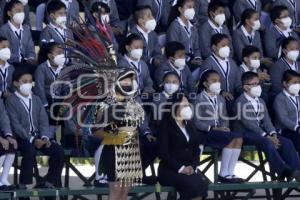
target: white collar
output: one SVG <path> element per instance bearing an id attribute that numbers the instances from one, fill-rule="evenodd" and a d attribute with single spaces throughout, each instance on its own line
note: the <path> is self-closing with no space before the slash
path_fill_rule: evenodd
<path id="1" fill-rule="evenodd" d="M 257 69 L 250 70 L 248 67 L 249 66 L 245 66 L 247 65 L 243 62 L 241 65 L 241 66 L 244 70 L 245 72 L 249 72 L 249 71 L 257 73 Z"/>
<path id="2" fill-rule="evenodd" d="M 19 34 L 19 32 L 24 30 L 23 27 L 22 23 L 20 26 L 20 28 L 16 28 L 10 21 L 11 20 L 8 20 L 8 24 L 12 31 L 14 32 L 18 32 Z"/>
<path id="3" fill-rule="evenodd" d="M 285 29 L 287 30 L 282 30 L 281 28 L 276 25 L 273 26 L 278 30 L 278 31 L 283 33 L 284 34 L 288 34 L 292 32 L 293 31 L 289 28 Z"/>
<path id="4" fill-rule="evenodd" d="M 242 24 L 241 29 L 242 31 L 246 37 L 251 36 L 249 37 L 254 37 L 255 36 L 255 32 L 253 29 L 250 35 L 243 25 Z"/>
<path id="5" fill-rule="evenodd" d="M 177 17 L 177 20 L 181 26 L 186 27 L 187 27 L 189 31 L 190 31 L 190 30 L 193 26 L 191 22 L 188 20 L 188 26 L 185 25 L 185 24 L 180 17 Z"/>
<path id="6" fill-rule="evenodd" d="M 0 65 L 0 68 L 2 71 L 8 68 L 10 65 L 7 61 L 4 65 Z"/>
<path id="7" fill-rule="evenodd" d="M 124 56 L 127 61 L 131 64 L 132 63 L 136 65 L 137 68 L 139 64 L 139 62 L 140 60 L 137 61 L 133 60 L 130 58 L 125 54 Z"/>
<path id="8" fill-rule="evenodd" d="M 163 95 L 166 95 L 164 96 L 168 99 L 171 95 L 164 91 L 162 91 Z"/>
<path id="9" fill-rule="evenodd" d="M 180 75 L 181 74 L 181 70 L 180 70 L 173 65 L 170 61 L 168 61 L 171 67 Z"/>
<path id="10" fill-rule="evenodd" d="M 49 24 L 50 27 L 57 30 L 63 35 L 64 35 L 64 33 L 65 29 L 61 28 L 62 27 L 57 26 L 51 22 Z"/>
<path id="11" fill-rule="evenodd" d="M 227 62 L 228 61 L 230 60 L 227 58 L 223 59 L 219 57 L 214 53 L 213 54 L 214 56 L 220 64 L 222 63 L 223 64 Z"/>
<path id="12" fill-rule="evenodd" d="M 53 71 L 54 71 L 55 74 L 59 74 L 63 67 L 64 66 L 59 66 L 55 69 L 53 68 L 49 61 L 50 60 L 45 61 L 47 62 L 47 66 Z"/>
<path id="13" fill-rule="evenodd" d="M 211 20 L 212 19 L 208 19 L 208 22 L 213 29 L 222 30 L 223 28 L 223 26 L 221 26 L 217 27 Z"/>
<path id="14" fill-rule="evenodd" d="M 25 97 L 22 95 L 17 91 L 15 91 L 14 94 L 19 98 L 25 102 L 30 101 L 28 100 L 32 99 L 32 94 L 30 94 L 26 97 Z"/>
<path id="15" fill-rule="evenodd" d="M 148 34 L 152 31 L 145 32 L 139 25 L 136 25 L 138 31 L 141 32 L 145 37 L 145 34 L 148 38 Z"/>
<path id="16" fill-rule="evenodd" d="M 205 89 L 202 91 L 202 95 L 203 94 L 209 98 L 212 99 L 217 99 L 217 95 L 215 94 L 214 96 L 210 96 Z"/>
<path id="17" fill-rule="evenodd" d="M 244 95 L 247 100 L 251 102 L 255 102 L 259 101 L 259 98 L 258 97 L 254 98 L 250 96 L 245 92 L 244 91 Z"/>
<path id="18" fill-rule="evenodd" d="M 300 95 L 295 96 L 291 95 L 286 89 L 283 89 L 283 93 L 288 97 L 293 99 L 297 99 L 295 98 L 299 96 Z"/>

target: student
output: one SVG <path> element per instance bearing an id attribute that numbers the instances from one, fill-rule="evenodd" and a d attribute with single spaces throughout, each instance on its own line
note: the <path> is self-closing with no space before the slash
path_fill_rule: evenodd
<path id="1" fill-rule="evenodd" d="M 295 178 L 299 183 L 300 179 L 300 174 L 299 170 L 300 166 L 300 162 L 299 157 L 291 141 L 277 133 L 275 128 L 272 123 L 265 102 L 260 97 L 262 91 L 259 78 L 257 74 L 253 72 L 247 72 L 243 74 L 242 79 L 244 93 L 236 100 L 235 109 L 235 114 L 239 116 L 239 118 L 236 122 L 236 131 L 243 132 L 244 134 L 244 145 L 254 145 L 265 153 L 270 166 L 271 172 L 275 172 L 282 181 L 287 177 L 287 181 L 293 180 Z"/>
<path id="2" fill-rule="evenodd" d="M 20 1 L 16 0 L 11 0 L 6 6 L 5 14 L 6 16 L 6 23 L 0 29 L 0 35 L 8 39 L 10 44 L 11 56 L 8 63 L 12 63 L 31 62 L 35 62 L 36 57 L 34 45 L 31 34 L 30 27 L 26 25 L 22 25 L 25 16 L 24 11 L 24 6 Z"/>
<path id="3" fill-rule="evenodd" d="M 157 22 L 159 32 L 160 31 L 166 31 L 168 27 L 168 20 L 172 5 L 172 1 L 166 0 L 168 1 L 162 0 L 138 0 L 137 3 L 138 6 L 149 6 L 153 14 L 154 18 Z"/>
<path id="4" fill-rule="evenodd" d="M 28 0 L 19 0 L 24 6 L 25 19 L 24 20 L 23 24 L 25 24 L 30 27 L 31 27 L 30 18 L 30 9 L 28 4 Z M 2 16 L 0 13 L 1 20 L 0 18 L 0 21 L 4 20 L 3 19 L 5 7 L 5 4 L 11 1 L 9 0 L 3 0 L 5 1 L 1 1 L 0 6 L 0 10 L 2 10 L 3 12 Z M 3 24 L 4 23 L 0 23 L 1 27 Z M 1 14 L 1 11 L 0 12 Z"/>
<path id="5" fill-rule="evenodd" d="M 49 22 L 47 26 L 42 30 L 40 37 L 40 43 L 39 41 L 40 48 L 42 48 L 44 43 L 55 42 L 64 45 L 68 39 L 74 40 L 73 39 L 73 35 L 72 31 L 68 28 L 67 27 L 67 23 L 66 8 L 65 4 L 60 1 L 51 1 L 47 6 L 47 13 L 49 18 Z"/>
<path id="6" fill-rule="evenodd" d="M 262 57 L 263 55 L 263 50 L 260 35 L 261 34 L 257 31 L 259 30 L 261 26 L 259 13 L 253 9 L 246 9 L 243 13 L 241 17 L 240 27 L 233 31 L 233 39 L 234 37 L 233 43 L 234 51 L 237 58 L 237 60 L 240 64 L 243 61 L 242 52 L 245 46 L 252 45 L 252 46 L 256 46 L 260 51 Z"/>
<path id="7" fill-rule="evenodd" d="M 273 4 L 273 6 L 286 6 L 288 9 L 290 18 L 292 19 L 293 23 L 293 27 L 297 29 L 300 24 L 300 17 L 299 19 L 300 11 L 300 6 L 298 1 L 296 0 L 275 0 Z"/>
<path id="8" fill-rule="evenodd" d="M 5 98 L 9 96 L 10 96 L 14 89 L 13 88 L 12 79 L 12 75 L 15 69 L 14 68 L 14 67 L 7 62 L 10 58 L 11 54 L 9 47 L 9 43 L 7 39 L 3 37 L 0 36 L 0 97 Z"/>
<path id="9" fill-rule="evenodd" d="M 294 37 L 299 42 L 299 38 L 296 32 L 295 32 L 291 29 L 290 28 L 292 24 L 292 20 L 289 16 L 289 12 L 286 6 L 275 6 L 271 11 L 270 15 L 273 25 L 270 26 L 267 30 L 265 34 L 264 41 L 264 45 L 267 57 L 271 57 L 272 59 L 277 60 L 280 56 L 281 50 L 281 44 L 283 39 L 289 37 Z"/>
<path id="10" fill-rule="evenodd" d="M 242 53 L 243 61 L 239 68 L 240 72 L 240 79 L 244 73 L 249 71 L 257 73 L 259 77 L 261 86 L 262 86 L 262 92 L 261 97 L 265 100 L 263 101 L 268 102 L 269 90 L 270 90 L 271 82 L 270 76 L 267 69 L 263 66 L 261 64 L 261 56 L 260 49 L 254 46 L 247 46 L 243 49 Z"/>
<path id="11" fill-rule="evenodd" d="M 200 150 L 199 145 L 204 143 L 204 139 L 201 133 L 197 132 L 192 120 L 193 112 L 191 107 L 187 99 L 183 94 L 177 93 L 172 96 L 172 97 L 168 102 L 169 104 L 165 107 L 169 112 L 164 113 L 158 137 L 158 147 L 160 162 L 158 170 L 158 177 L 161 185 L 175 187 L 179 193 L 181 199 L 196 199 L 203 200 L 207 195 L 207 191 L 208 183 L 201 173 L 197 168 L 199 164 Z"/>
<path id="12" fill-rule="evenodd" d="M 217 71 L 213 70 L 205 71 L 201 78 L 200 85 L 200 92 L 197 96 L 194 104 L 195 112 L 195 124 L 198 130 L 204 132 L 206 136 L 207 140 L 206 145 L 222 150 L 221 168 L 219 173 L 218 180 L 223 183 L 234 183 L 243 182 L 243 179 L 239 178 L 234 175 L 234 169 L 238 160 L 240 154 L 243 141 L 242 134 L 236 132 L 232 132 L 229 127 L 229 123 L 227 114 L 226 105 L 225 101 L 223 97 L 219 95 L 221 88 L 220 77 Z"/>
<path id="13" fill-rule="evenodd" d="M 255 10 L 260 16 L 260 14 L 262 10 L 262 4 L 260 0 L 236 0 L 233 7 L 233 14 L 237 22 L 240 22 L 242 17 L 241 17 L 243 12 L 247 9 L 251 9 Z"/>
<path id="14" fill-rule="evenodd" d="M 72 25 L 73 21 L 78 20 L 79 20 L 79 4 L 77 0 L 71 0 L 73 1 L 67 0 L 48 0 L 47 6 L 48 8 L 48 4 L 53 1 L 57 3 L 59 2 L 57 1 L 59 1 L 65 4 L 66 8 L 67 16 L 67 25 Z"/>
<path id="15" fill-rule="evenodd" d="M 14 186 L 9 183 L 8 179 L 10 168 L 12 167 L 14 160 L 15 156 L 15 152 L 18 146 L 13 134 L 10 124 L 9 118 L 2 100 L 0 100 L 0 130 L 1 134 L 0 139 L 0 167 L 2 167 L 2 173 L 0 177 L 0 190 L 12 190 L 16 189 Z"/>
<path id="16" fill-rule="evenodd" d="M 194 0 L 178 0 L 176 5 L 172 9 L 169 20 L 170 20 L 170 24 L 167 33 L 167 42 L 171 42 L 174 41 L 179 42 L 183 44 L 185 48 L 187 62 L 191 70 L 192 70 L 200 66 L 202 62 L 202 58 L 200 48 L 198 29 L 190 22 L 195 17 Z"/>
<path id="17" fill-rule="evenodd" d="M 281 58 L 272 66 L 270 70 L 271 80 L 272 85 L 271 86 L 271 96 L 275 97 L 282 89 L 281 79 L 284 72 L 285 71 L 290 69 L 295 71 L 300 72 L 300 65 L 298 61 L 297 61 L 299 57 L 299 45 L 298 40 L 295 39 L 295 38 L 289 37 L 283 40 L 281 45 L 282 49 Z"/>
<path id="18" fill-rule="evenodd" d="M 208 20 L 203 24 L 199 30 L 201 52 L 204 59 L 209 58 L 207 57 L 211 56 L 212 51 L 211 46 L 211 39 L 213 35 L 218 34 L 226 34 L 231 41 L 231 38 L 230 33 L 225 23 L 226 18 L 225 13 L 225 5 L 221 2 L 217 0 L 215 1 L 211 1 L 211 3 L 209 3 L 208 10 Z M 230 43 L 230 47 L 231 51 L 233 49 L 231 44 Z M 232 56 L 233 51 L 230 55 Z"/>
<path id="19" fill-rule="evenodd" d="M 161 67 L 159 67 L 155 73 L 155 78 L 156 86 L 159 86 L 158 87 L 162 84 L 165 73 L 169 71 L 173 71 L 177 73 L 180 78 L 180 86 L 179 91 L 185 93 L 187 96 L 192 93 L 195 93 L 195 81 L 189 68 L 186 63 L 186 59 L 185 48 L 181 43 L 177 42 L 170 42 L 166 44 L 165 53 L 167 60 Z"/>
<path id="20" fill-rule="evenodd" d="M 300 74 L 292 70 L 288 70 L 284 72 L 282 79 L 283 90 L 276 96 L 273 106 L 275 113 L 276 120 L 275 124 L 276 128 L 280 129 L 282 136 L 290 139 L 293 143 L 298 152 L 300 151 L 300 109 L 300 99 L 299 95 L 300 87 Z"/>
<path id="21" fill-rule="evenodd" d="M 121 52 L 122 56 L 118 61 L 118 67 L 121 68 L 130 68 L 135 70 L 137 74 L 138 78 L 137 77 L 138 83 L 137 83 L 139 94 L 146 94 L 153 93 L 154 91 L 153 86 L 153 82 L 150 76 L 148 65 L 141 59 L 143 54 L 143 41 L 141 37 L 135 34 L 131 34 L 125 38 L 124 44 L 120 49 L 120 54 Z"/>
<path id="22" fill-rule="evenodd" d="M 6 103 L 7 111 L 11 122 L 12 130 L 16 135 L 18 143 L 18 149 L 21 153 L 22 157 L 20 172 L 19 187 L 26 190 L 26 185 L 32 184 L 33 172 L 33 168 L 35 161 L 36 149 L 42 151 L 44 155 L 50 156 L 48 173 L 45 177 L 45 182 L 40 184 L 44 187 L 50 188 L 57 187 L 61 187 L 61 175 L 64 163 L 64 153 L 63 148 L 56 143 L 53 139 L 53 134 L 50 134 L 47 114 L 39 97 L 33 95 L 31 91 L 33 84 L 32 76 L 28 71 L 27 66 L 24 66 L 14 72 L 13 77 L 13 83 L 16 88 L 16 90 L 13 95 L 7 98 Z"/>
<path id="23" fill-rule="evenodd" d="M 142 59 L 147 63 L 150 68 L 150 72 L 153 76 L 155 69 L 161 65 L 163 57 L 162 56 L 161 48 L 158 41 L 158 37 L 154 30 L 155 30 L 156 25 L 156 21 L 153 17 L 152 15 L 151 8 L 148 6 L 144 6 L 140 7 L 137 7 L 134 14 L 135 17 L 135 21 L 136 25 L 129 31 L 132 33 L 139 35 L 143 40 L 144 44 L 143 55 Z"/>
<path id="24" fill-rule="evenodd" d="M 230 39 L 228 35 L 222 34 L 216 34 L 211 38 L 211 43 L 212 55 L 206 59 L 201 70 L 202 73 L 207 70 L 212 69 L 218 72 L 221 78 L 221 92 L 220 94 L 224 97 L 227 102 L 232 102 L 235 96 L 239 94 L 241 87 L 241 83 L 239 79 L 239 72 L 238 68 L 236 64 L 230 57 Z M 227 112 L 230 112 L 229 108 Z"/>

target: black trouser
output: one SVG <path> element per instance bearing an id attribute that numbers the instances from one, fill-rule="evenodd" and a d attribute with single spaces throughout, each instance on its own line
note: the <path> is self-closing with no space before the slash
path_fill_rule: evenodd
<path id="1" fill-rule="evenodd" d="M 61 187 L 62 185 L 61 180 L 61 176 L 64 163 L 64 151 L 62 147 L 56 143 L 55 142 L 51 142 L 51 146 L 49 148 L 43 147 L 38 151 L 40 151 L 45 155 L 49 156 L 49 167 L 48 172 L 45 178 L 45 180 L 51 183 L 56 187 Z M 20 176 L 19 183 L 22 184 L 26 185 L 28 184 L 32 184 L 33 172 L 34 163 L 36 162 L 36 149 L 33 144 L 32 144 L 27 140 L 22 139 L 18 139 L 18 149 L 21 153 L 22 159 L 20 171 Z"/>

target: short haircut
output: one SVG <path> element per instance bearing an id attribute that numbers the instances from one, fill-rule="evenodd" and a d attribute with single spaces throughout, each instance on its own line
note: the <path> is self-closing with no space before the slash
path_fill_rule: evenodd
<path id="1" fill-rule="evenodd" d="M 205 89 L 204 82 L 206 82 L 209 77 L 213 74 L 215 74 L 219 75 L 219 73 L 215 70 L 211 69 L 211 70 L 204 71 L 203 74 L 202 74 L 200 79 L 198 92 L 200 92 L 204 90 Z"/>
<path id="2" fill-rule="evenodd" d="M 173 41 L 168 43 L 167 42 L 165 49 L 165 53 L 167 58 L 172 57 L 174 57 L 177 51 L 185 51 L 185 46 L 179 42 Z"/>
<path id="3" fill-rule="evenodd" d="M 144 6 L 138 6 L 135 8 L 134 15 L 134 19 L 136 23 L 138 23 L 138 19 L 139 19 L 143 18 L 145 13 L 144 11 L 149 9 L 152 13 L 151 7 L 147 5 Z"/>
<path id="4" fill-rule="evenodd" d="M 97 2 L 93 3 L 91 8 L 91 12 L 94 13 L 96 12 L 97 13 L 103 9 L 105 10 L 105 13 L 110 13 L 110 9 L 109 5 L 103 2 Z"/>
<path id="5" fill-rule="evenodd" d="M 248 9 L 244 10 L 244 11 L 241 16 L 241 24 L 244 25 L 245 25 L 247 19 L 250 19 L 254 14 L 259 13 L 255 10 L 250 8 L 251 9 Z"/>
<path id="6" fill-rule="evenodd" d="M 242 76 L 241 81 L 242 79 L 242 85 L 247 85 L 249 81 L 250 81 L 255 78 L 258 78 L 258 74 L 254 72 L 248 71 L 250 72 L 245 72 Z"/>
<path id="7" fill-rule="evenodd" d="M 1 36 L 0 36 L 0 42 L 7 41 L 9 40 L 5 37 Z"/>
<path id="8" fill-rule="evenodd" d="M 254 53 L 258 53 L 256 52 L 260 53 L 260 51 L 258 47 L 254 46 L 245 46 L 242 51 L 242 58 L 247 57 L 248 57 Z"/>
<path id="9" fill-rule="evenodd" d="M 211 38 L 211 46 L 216 45 L 218 45 L 221 41 L 225 39 L 229 39 L 229 36 L 225 34 L 223 34 L 217 33 L 219 34 L 214 34 Z"/>
<path id="10" fill-rule="evenodd" d="M 142 40 L 142 38 L 138 35 L 133 33 L 128 35 L 127 36 L 124 40 L 122 44 L 121 46 L 120 44 L 119 52 L 123 55 L 127 53 L 126 47 L 127 45 L 131 45 L 133 41 L 138 40 Z"/>
<path id="11" fill-rule="evenodd" d="M 50 1 L 47 5 L 47 11 L 48 15 L 49 15 L 56 12 L 57 11 L 63 8 L 64 8 L 66 9 L 66 5 L 62 2 L 59 0 L 54 0 Z"/>
<path id="12" fill-rule="evenodd" d="M 208 14 L 209 16 L 209 12 L 215 12 L 218 8 L 223 7 L 221 8 L 225 8 L 225 4 L 222 2 L 218 0 L 214 0 L 210 2 L 208 6 Z"/>
<path id="13" fill-rule="evenodd" d="M 163 81 L 165 81 L 165 80 L 168 76 L 173 75 L 180 81 L 180 77 L 177 72 L 176 72 L 172 70 L 170 71 L 166 71 L 164 72 Z"/>
<path id="14" fill-rule="evenodd" d="M 275 20 L 279 18 L 280 18 L 281 13 L 286 10 L 287 10 L 289 9 L 285 6 L 275 6 L 271 11 L 270 15 L 271 19 L 272 22 L 275 23 Z"/>
<path id="15" fill-rule="evenodd" d="M 281 43 L 281 45 L 282 49 L 286 49 L 288 45 L 292 42 L 297 42 L 298 44 L 298 40 L 293 37 L 287 37 L 289 38 L 284 38 Z"/>
<path id="16" fill-rule="evenodd" d="M 13 72 L 13 73 L 12 77 L 13 81 L 17 81 L 18 82 L 23 75 L 27 75 L 28 74 L 32 75 L 32 71 L 31 68 L 30 70 L 31 66 L 23 65 L 19 67 Z"/>
<path id="17" fill-rule="evenodd" d="M 289 82 L 292 78 L 297 77 L 299 78 L 300 76 L 300 74 L 297 72 L 293 70 L 286 70 L 283 74 L 282 79 L 282 83 L 285 82 Z"/>

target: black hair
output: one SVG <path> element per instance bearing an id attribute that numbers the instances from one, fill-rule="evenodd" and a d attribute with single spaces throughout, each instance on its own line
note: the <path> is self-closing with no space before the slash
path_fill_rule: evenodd
<path id="1" fill-rule="evenodd" d="M 62 48 L 60 44 L 55 42 L 51 42 L 47 43 L 43 43 L 42 47 L 39 52 L 38 55 L 38 63 L 40 64 L 46 61 L 47 59 L 48 61 L 48 54 L 52 52 L 54 49 L 54 48 L 58 47 Z"/>
<path id="2" fill-rule="evenodd" d="M 152 13 L 151 7 L 147 5 L 143 5 L 145 6 L 138 6 L 135 8 L 134 15 L 134 19 L 137 25 L 138 23 L 138 19 L 142 18 L 143 16 L 144 18 L 144 11 L 149 9 Z"/>
<path id="3" fill-rule="evenodd" d="M 180 77 L 177 72 L 176 72 L 172 70 L 173 71 L 168 71 L 164 72 L 163 79 L 164 82 L 165 80 L 168 76 L 172 75 L 176 76 L 176 77 L 180 82 Z"/>
<path id="4" fill-rule="evenodd" d="M 205 83 L 212 74 L 216 74 L 220 75 L 219 74 L 216 70 L 208 70 L 204 72 L 203 73 L 201 76 L 198 88 L 198 92 L 200 92 L 204 90 L 205 88 L 204 83 L 204 81 Z"/>
<path id="5" fill-rule="evenodd" d="M 13 73 L 12 78 L 13 81 L 17 81 L 18 82 L 22 76 L 28 74 L 32 75 L 32 67 L 31 65 L 23 64 L 23 65 L 17 68 L 16 69 Z"/>
<path id="6" fill-rule="evenodd" d="M 8 41 L 8 39 L 6 37 L 0 36 L 0 43 L 4 41 Z"/>
<path id="7" fill-rule="evenodd" d="M 292 78 L 297 77 L 299 78 L 300 76 L 300 74 L 297 72 L 293 70 L 286 70 L 283 74 L 282 79 L 282 83 L 285 82 L 289 82 Z"/>
<path id="8" fill-rule="evenodd" d="M 244 57 L 248 57 L 254 53 L 259 52 L 260 54 L 260 51 L 258 47 L 249 45 L 250 46 L 245 46 L 242 51 L 242 57 L 244 60 Z"/>
<path id="9" fill-rule="evenodd" d="M 207 13 L 208 11 L 208 16 L 210 17 L 209 13 L 211 12 L 215 12 L 218 8 L 222 7 L 225 8 L 225 4 L 222 2 L 218 0 L 214 0 L 209 3 Z"/>
<path id="10" fill-rule="evenodd" d="M 24 5 L 18 0 L 12 0 L 8 2 L 5 4 L 5 5 L 3 13 L 4 13 L 3 16 L 3 20 L 5 23 L 11 18 L 9 17 L 7 12 L 12 10 L 16 4 L 20 4 Z"/>
<path id="11" fill-rule="evenodd" d="M 93 2 L 91 9 L 91 13 L 95 13 L 95 12 L 97 13 L 101 11 L 101 9 L 104 9 L 106 13 L 110 13 L 110 9 L 109 5 L 103 2 L 95 2 L 94 4 Z"/>
<path id="12" fill-rule="evenodd" d="M 125 55 L 127 52 L 126 47 L 127 45 L 131 45 L 133 41 L 138 40 L 142 40 L 142 39 L 139 35 L 135 34 L 129 34 L 124 40 L 122 45 L 120 45 L 120 47 L 119 52 L 123 55 Z"/>
<path id="13" fill-rule="evenodd" d="M 59 0 L 54 0 L 50 1 L 47 5 L 47 14 L 49 15 L 63 8 L 64 8 L 66 9 L 66 5 L 64 3 Z"/>
<path id="14" fill-rule="evenodd" d="M 242 85 L 247 85 L 248 82 L 254 78 L 258 78 L 258 74 L 254 72 L 248 71 L 250 72 L 247 72 L 243 73 L 241 80 L 242 80 Z"/>
<path id="15" fill-rule="evenodd" d="M 179 42 L 173 41 L 168 43 L 167 43 L 165 47 L 165 54 L 167 58 L 171 57 L 175 57 L 173 56 L 177 53 L 176 52 L 181 50 L 185 51 L 185 49 L 184 45 Z"/>
<path id="16" fill-rule="evenodd" d="M 217 45 L 224 39 L 229 39 L 228 35 L 219 33 L 218 34 L 214 34 L 211 38 L 211 46 L 216 45 Z"/>
<path id="17" fill-rule="evenodd" d="M 281 45 L 282 49 L 286 49 L 288 45 L 292 42 L 297 42 L 298 43 L 297 39 L 296 39 L 293 37 L 287 37 L 289 38 L 284 38 L 281 43 Z"/>
<path id="18" fill-rule="evenodd" d="M 244 10 L 244 11 L 241 16 L 241 21 L 240 26 L 245 25 L 247 19 L 250 19 L 254 14 L 258 13 L 257 11 L 251 8 L 252 9 L 248 9 Z"/>
<path id="19" fill-rule="evenodd" d="M 279 5 L 281 6 L 276 6 L 272 8 L 270 15 L 271 20 L 274 24 L 275 22 L 275 20 L 279 18 L 280 18 L 281 13 L 286 10 L 287 10 L 289 9 L 285 6 Z"/>
<path id="20" fill-rule="evenodd" d="M 195 1 L 193 0 L 178 0 L 175 6 L 172 7 L 169 15 L 168 24 L 170 25 L 176 18 L 180 16 L 179 7 L 183 7 L 184 4 L 189 1 Z"/>

